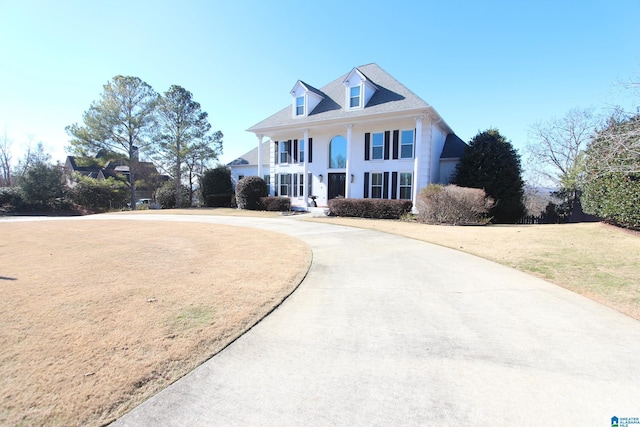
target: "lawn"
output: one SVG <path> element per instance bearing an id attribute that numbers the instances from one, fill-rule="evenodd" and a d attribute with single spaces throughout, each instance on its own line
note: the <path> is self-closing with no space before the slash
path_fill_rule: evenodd
<path id="1" fill-rule="evenodd" d="M 303 278 L 311 263 L 311 252 L 306 244 L 287 236 L 259 230 L 208 224 L 125 221 L 79 221 L 58 220 L 35 222 L 0 222 L 0 425 L 102 425 L 113 420 L 187 373 L 219 351 L 263 317 L 293 291 Z"/>
<path id="2" fill-rule="evenodd" d="M 601 223 L 591 223 L 540 225 L 443 226 L 429 225 L 410 222 L 329 217 L 312 219 L 316 221 L 373 229 L 413 238 L 470 253 L 531 274 L 602 303 L 630 316 L 640 320 L 640 234 Z"/>

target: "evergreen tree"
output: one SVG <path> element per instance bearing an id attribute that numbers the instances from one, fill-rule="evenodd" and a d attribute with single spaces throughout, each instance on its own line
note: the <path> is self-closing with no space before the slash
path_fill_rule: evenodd
<path id="1" fill-rule="evenodd" d="M 525 213 L 525 207 L 523 202 L 524 186 L 522 175 L 520 157 L 510 142 L 495 129 L 489 129 L 479 133 L 471 140 L 454 173 L 452 183 L 462 187 L 480 188 L 484 190 L 488 196 L 494 199 L 496 203 L 489 213 L 493 218 L 493 222 L 500 223 L 516 223 Z"/>

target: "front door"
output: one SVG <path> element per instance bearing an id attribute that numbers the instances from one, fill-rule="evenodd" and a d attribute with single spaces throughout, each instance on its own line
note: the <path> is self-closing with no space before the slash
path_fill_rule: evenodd
<path id="1" fill-rule="evenodd" d="M 328 200 L 335 198 L 340 197 L 345 197 L 345 189 L 346 173 L 328 173 Z"/>

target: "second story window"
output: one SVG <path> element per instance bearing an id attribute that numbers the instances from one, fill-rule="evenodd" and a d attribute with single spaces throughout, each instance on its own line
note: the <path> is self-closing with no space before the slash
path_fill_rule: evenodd
<path id="1" fill-rule="evenodd" d="M 289 141 L 282 141 L 280 144 L 280 159 L 279 157 L 280 162 L 278 163 L 284 164 L 289 163 L 290 156 L 291 150 L 291 142 Z"/>
<path id="2" fill-rule="evenodd" d="M 304 96 L 300 96 L 296 98 L 296 114 L 297 116 L 304 115 Z"/>
<path id="3" fill-rule="evenodd" d="M 372 153 L 371 158 L 374 160 L 379 160 L 383 159 L 384 137 L 384 133 L 374 133 L 372 136 Z"/>
<path id="4" fill-rule="evenodd" d="M 355 108 L 360 107 L 361 90 L 361 86 L 355 86 L 350 88 L 350 108 Z"/>
<path id="5" fill-rule="evenodd" d="M 301 139 L 299 142 L 299 153 L 298 160 L 300 163 L 304 163 L 305 159 L 304 154 L 305 156 L 305 143 L 304 139 Z"/>
<path id="6" fill-rule="evenodd" d="M 405 158 L 412 158 L 413 156 L 414 134 L 414 130 L 403 130 L 401 133 L 401 142 L 400 157 L 404 159 Z"/>

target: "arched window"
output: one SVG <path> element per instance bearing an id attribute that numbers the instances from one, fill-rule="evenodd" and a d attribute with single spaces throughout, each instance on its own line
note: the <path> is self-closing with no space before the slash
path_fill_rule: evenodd
<path id="1" fill-rule="evenodd" d="M 347 152 L 347 142 L 345 138 L 341 136 L 335 136 L 330 143 L 330 161 L 329 168 L 333 168 L 337 169 L 346 168 Z"/>

